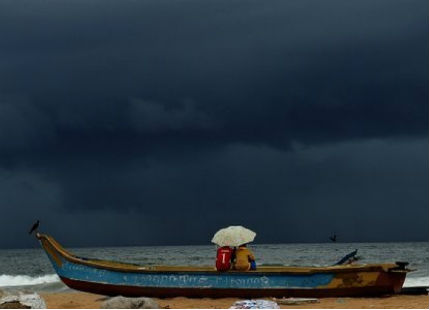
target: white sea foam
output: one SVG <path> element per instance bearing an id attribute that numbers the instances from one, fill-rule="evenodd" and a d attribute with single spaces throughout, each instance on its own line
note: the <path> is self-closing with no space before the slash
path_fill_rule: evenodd
<path id="1" fill-rule="evenodd" d="M 6 275 L 2 274 L 4 275 L 0 275 L 0 287 L 16 286 L 35 285 L 53 283 L 58 282 L 60 281 L 59 277 L 55 274 L 51 274 L 40 276 L 35 276 L 33 277 L 25 275 Z"/>
<path id="2" fill-rule="evenodd" d="M 405 287 L 409 287 L 424 286 L 429 287 L 429 277 L 407 277 L 403 286 Z"/>

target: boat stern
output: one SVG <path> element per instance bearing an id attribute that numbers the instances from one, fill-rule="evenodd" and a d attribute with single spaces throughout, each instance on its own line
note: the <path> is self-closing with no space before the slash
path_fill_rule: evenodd
<path id="1" fill-rule="evenodd" d="M 407 263 L 398 262 L 393 264 L 371 265 L 364 269 L 358 271 L 354 271 L 346 267 L 341 271 L 336 273 L 331 283 L 324 288 L 338 291 L 347 290 L 347 294 L 352 295 L 370 295 L 391 294 L 400 293 L 406 277 L 406 275 L 410 270 L 405 267 L 409 264 Z"/>
<path id="2" fill-rule="evenodd" d="M 392 293 L 400 293 L 403 285 L 405 281 L 406 276 L 408 272 L 413 271 L 406 267 L 410 264 L 407 262 L 395 262 L 395 265 L 386 269 L 382 274 L 381 272 L 377 280 L 377 284 L 381 286 L 390 286 L 392 290 Z"/>

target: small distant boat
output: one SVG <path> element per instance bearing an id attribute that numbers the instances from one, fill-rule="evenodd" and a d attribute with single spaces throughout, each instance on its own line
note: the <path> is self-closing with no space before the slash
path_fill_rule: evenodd
<path id="1" fill-rule="evenodd" d="M 219 272 L 212 267 L 158 266 L 141 266 L 132 264 L 79 257 L 68 252 L 61 245 L 48 235 L 37 233 L 36 235 L 58 275 L 65 284 L 71 288 L 87 292 L 105 295 L 112 295 L 160 297 L 173 297 L 177 296 L 192 297 L 242 297 L 246 298 L 261 297 L 329 297 L 352 296 L 365 296 L 398 293 L 401 289 L 408 271 L 405 263 L 396 263 L 357 265 L 348 265 L 321 267 L 288 267 L 260 266 L 257 270 L 244 272 L 237 271 Z"/>

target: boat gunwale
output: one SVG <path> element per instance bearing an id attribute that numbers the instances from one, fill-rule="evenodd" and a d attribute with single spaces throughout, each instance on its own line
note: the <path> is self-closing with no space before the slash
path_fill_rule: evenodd
<path id="1" fill-rule="evenodd" d="M 283 266 L 279 267 L 275 266 L 260 266 L 257 270 L 245 271 L 230 270 L 226 272 L 218 272 L 215 268 L 205 267 L 177 266 L 143 266 L 135 264 L 84 258 L 78 257 L 64 249 L 55 239 L 48 235 L 37 233 L 36 236 L 42 244 L 42 247 L 46 250 L 43 243 L 43 240 L 47 241 L 53 249 L 65 259 L 74 263 L 96 268 L 101 269 L 130 273 L 152 273 L 175 274 L 205 274 L 209 273 L 225 275 L 232 274 L 259 275 L 280 275 L 284 274 L 293 275 L 328 273 L 369 272 L 389 272 L 399 265 L 393 263 L 358 265 L 347 265 L 319 267 L 295 267 Z M 408 272 L 408 270 L 395 270 L 395 272 Z"/>

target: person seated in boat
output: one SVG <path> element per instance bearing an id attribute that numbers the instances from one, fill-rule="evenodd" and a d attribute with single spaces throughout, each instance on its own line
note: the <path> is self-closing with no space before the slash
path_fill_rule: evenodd
<path id="1" fill-rule="evenodd" d="M 235 251 L 235 259 L 233 265 L 233 269 L 243 271 L 254 270 L 256 269 L 256 265 L 255 258 L 252 252 L 247 248 L 247 244 L 243 244 L 238 247 Z"/>
<path id="2" fill-rule="evenodd" d="M 216 264 L 216 269 L 219 271 L 226 271 L 230 269 L 233 256 L 233 252 L 234 252 L 232 248 L 228 246 L 223 246 L 225 247 L 219 247 L 217 251 Z"/>

